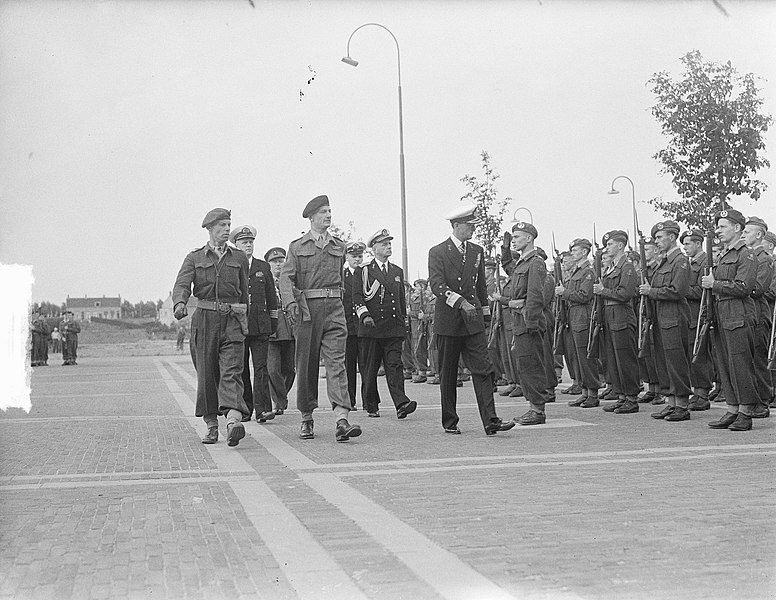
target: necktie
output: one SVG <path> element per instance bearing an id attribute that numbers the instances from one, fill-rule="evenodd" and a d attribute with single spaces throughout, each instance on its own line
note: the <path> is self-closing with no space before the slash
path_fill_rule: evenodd
<path id="1" fill-rule="evenodd" d="M 461 243 L 460 250 L 462 257 L 464 263 L 465 263 L 466 257 L 466 243 L 465 241 Z"/>
<path id="2" fill-rule="evenodd" d="M 387 277 L 387 265 L 385 264 L 383 264 L 381 268 L 384 276 Z"/>

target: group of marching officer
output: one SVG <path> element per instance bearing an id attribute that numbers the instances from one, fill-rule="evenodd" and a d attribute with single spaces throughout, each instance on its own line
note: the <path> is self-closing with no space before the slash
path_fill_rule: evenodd
<path id="1" fill-rule="evenodd" d="M 619 415 L 638 412 L 641 401 L 667 404 L 651 417 L 671 422 L 690 419 L 690 411 L 707 409 L 712 388 L 727 402 L 727 414 L 708 426 L 739 431 L 752 429 L 752 418 L 767 417 L 773 397 L 773 305 L 776 294 L 773 249 L 776 239 L 762 220 L 728 208 L 715 216 L 718 251 L 713 262 L 703 249 L 704 235 L 695 229 L 682 233 L 674 221 L 659 222 L 640 244 L 641 255 L 630 252 L 627 232 L 610 230 L 599 244 L 580 237 L 570 244 L 568 253 L 555 253 L 555 276 L 546 269 L 547 254 L 535 243 L 539 233 L 533 223 L 518 221 L 505 236 L 499 260 L 508 277 L 502 286 L 499 267 L 472 238 L 480 222 L 475 205 L 463 204 L 447 215 L 451 235 L 428 251 L 428 287 L 434 298 L 432 361 L 439 376 L 443 431 L 460 435 L 456 405 L 460 366 L 470 371 L 483 429 L 488 436 L 522 426 L 546 424 L 545 404 L 555 401 L 557 356 L 562 353 L 580 395 L 569 406 L 592 408 L 600 405 L 599 395 L 614 400 L 602 409 Z M 198 379 L 196 414 L 204 419 L 208 429 L 203 444 L 218 441 L 218 415 L 227 416 L 227 441 L 233 447 L 245 434 L 243 423 L 253 416 L 263 423 L 284 412 L 290 387 L 296 381 L 296 398 L 301 417 L 300 439 L 314 439 L 313 411 L 317 408 L 319 363 L 324 362 L 328 400 L 335 416 L 335 441 L 343 442 L 362 434 L 361 426 L 349 422 L 349 413 L 356 408 L 356 371 L 361 372 L 361 401 L 370 416 L 379 416 L 378 371 L 383 367 L 398 419 L 404 419 L 418 407 L 405 393 L 402 354 L 408 319 L 405 273 L 391 261 L 391 232 L 381 228 L 366 241 L 347 244 L 331 234 L 331 206 L 327 196 L 317 196 L 306 205 L 301 216 L 310 220 L 310 230 L 287 248 L 268 249 L 263 261 L 252 256 L 256 230 L 248 225 L 232 230 L 230 210 L 212 209 L 201 223 L 210 236 L 207 244 L 186 256 L 173 290 L 175 317 L 184 318 L 190 295 L 198 299 L 191 326 L 191 353 Z M 494 399 L 497 380 L 504 377 L 527 398 L 529 411 L 505 423 L 497 416 Z M 367 246 L 375 257 L 369 264 L 361 264 Z"/>

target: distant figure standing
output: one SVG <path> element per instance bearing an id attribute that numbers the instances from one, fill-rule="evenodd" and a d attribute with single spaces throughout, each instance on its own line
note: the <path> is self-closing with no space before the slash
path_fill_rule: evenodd
<path id="1" fill-rule="evenodd" d="M 33 311 L 31 324 L 32 338 L 31 361 L 31 366 L 47 366 L 48 354 L 48 348 L 49 328 L 43 315 L 37 309 Z"/>
<path id="2" fill-rule="evenodd" d="M 176 349 L 181 352 L 183 351 L 183 345 L 185 340 L 186 332 L 185 327 L 179 327 L 177 334 L 177 344 Z"/>
<path id="3" fill-rule="evenodd" d="M 51 343 L 52 341 L 51 350 L 54 353 L 61 353 L 62 349 L 61 348 L 61 336 L 58 328 L 55 326 L 51 334 Z"/>
<path id="4" fill-rule="evenodd" d="M 77 357 L 78 335 L 81 330 L 80 324 L 73 317 L 73 311 L 65 311 L 64 315 L 64 319 L 61 324 L 61 331 L 63 347 L 62 349 L 63 359 L 63 366 L 77 365 L 76 361 Z"/>

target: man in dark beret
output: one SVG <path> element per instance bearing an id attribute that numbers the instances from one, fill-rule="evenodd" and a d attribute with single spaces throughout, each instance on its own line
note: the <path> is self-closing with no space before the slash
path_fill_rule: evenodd
<path id="1" fill-rule="evenodd" d="M 604 411 L 619 414 L 626 414 L 638 412 L 638 404 L 636 400 L 640 388 L 637 349 L 637 321 L 633 306 L 633 299 L 637 292 L 638 278 L 634 267 L 626 258 L 625 251 L 628 241 L 628 234 L 621 230 L 614 230 L 605 234 L 602 240 L 609 265 L 602 274 L 602 282 L 593 284 L 593 293 L 602 297 L 604 306 L 604 330 L 608 333 L 604 337 L 603 345 L 608 372 L 608 376 L 612 378 L 612 392 L 617 398 L 616 402 L 603 407 Z"/>
<path id="2" fill-rule="evenodd" d="M 690 273 L 688 291 L 686 297 L 690 311 L 689 327 L 688 331 L 690 348 L 694 345 L 697 334 L 699 317 L 701 310 L 701 299 L 704 293 L 699 281 L 710 265 L 711 258 L 706 256 L 704 249 L 704 233 L 697 229 L 690 229 L 680 235 L 680 241 L 688 258 Z M 693 395 L 690 400 L 689 407 L 690 411 L 701 411 L 710 409 L 709 395 L 713 384 L 713 365 L 709 352 L 699 353 L 695 361 L 690 363 L 690 379 L 693 390 Z"/>
<path id="3" fill-rule="evenodd" d="M 661 258 L 652 276 L 639 286 L 639 293 L 653 302 L 653 349 L 657 371 L 666 374 L 667 386 L 661 390 L 668 403 L 664 409 L 652 414 L 653 418 L 671 422 L 690 420 L 689 402 L 692 391 L 690 385 L 690 363 L 689 330 L 690 310 L 686 300 L 690 278 L 689 261 L 679 248 L 678 243 L 680 228 L 676 222 L 669 220 L 655 224 L 651 232 Z"/>
<path id="4" fill-rule="evenodd" d="M 482 247 L 470 242 L 479 220 L 476 214 L 476 205 L 464 204 L 446 216 L 452 227 L 451 236 L 429 250 L 428 259 L 429 285 L 436 298 L 434 318 L 434 335 L 437 340 L 443 429 L 446 433 L 461 434 L 458 424 L 456 382 L 460 356 L 470 370 L 482 424 L 487 436 L 513 428 L 514 422 L 503 423 L 496 414 L 494 398 L 496 372 L 487 352 L 487 340 L 485 336 L 485 317 L 491 318 L 485 278 L 484 251 Z"/>
<path id="5" fill-rule="evenodd" d="M 765 418 L 769 416 L 769 405 L 772 399 L 771 378 L 767 368 L 768 358 L 768 351 L 771 339 L 772 311 L 769 301 L 772 293 L 772 284 L 774 277 L 774 260 L 772 254 L 767 251 L 764 245 L 764 239 L 768 229 L 767 223 L 759 217 L 752 216 L 747 219 L 742 238 L 753 254 L 756 264 L 756 277 L 755 286 L 752 292 L 752 297 L 756 306 L 756 313 L 753 326 L 754 342 L 754 367 L 755 379 L 759 398 L 757 406 L 753 412 L 753 418 Z"/>
<path id="6" fill-rule="evenodd" d="M 747 220 L 738 210 L 726 209 L 715 214 L 716 234 L 724 246 L 710 274 L 701 277 L 701 285 L 713 293 L 715 300 L 715 325 L 713 331 L 713 353 L 728 410 L 720 419 L 707 424 L 714 429 L 728 429 L 734 431 L 752 430 L 752 414 L 757 406 L 758 396 L 754 374 L 751 329 L 756 309 L 751 295 L 756 283 L 757 267 L 754 257 L 741 236 Z"/>
<path id="7" fill-rule="evenodd" d="M 257 231 L 253 226 L 245 225 L 234 229 L 230 235 L 230 241 L 246 255 L 249 265 L 248 289 L 250 301 L 248 313 L 248 332 L 245 339 L 244 364 L 242 375 L 243 387 L 243 397 L 249 412 L 243 416 L 243 421 L 250 421 L 254 409 L 257 422 L 263 423 L 276 417 L 272 405 L 267 364 L 269 343 L 269 337 L 277 331 L 278 317 L 278 307 L 274 280 L 268 263 L 254 256 L 254 243 Z M 253 382 L 251 379 L 250 362 L 253 366 Z"/>
<path id="8" fill-rule="evenodd" d="M 197 308 L 191 318 L 190 351 L 197 374 L 197 387 L 196 416 L 203 418 L 208 430 L 201 442 L 211 444 L 218 442 L 218 414 L 226 415 L 228 446 L 236 446 L 246 433 L 241 419 L 249 413 L 243 398 L 243 381 L 244 339 L 247 332 L 248 282 L 248 261 L 243 251 L 228 246 L 231 222 L 230 210 L 217 208 L 208 212 L 201 225 L 208 231 L 209 242 L 189 253 L 184 260 L 173 287 L 174 316 L 179 320 L 187 315 L 186 305 L 192 294 L 198 299 Z"/>
<path id="9" fill-rule="evenodd" d="M 267 368 L 269 380 L 270 393 L 276 415 L 282 415 L 288 409 L 288 393 L 293 385 L 295 378 L 295 341 L 292 327 L 282 303 L 279 286 L 280 280 L 280 271 L 286 256 L 286 250 L 277 246 L 267 251 L 263 259 L 269 263 L 274 283 L 278 309 L 278 319 L 276 332 L 270 335 L 267 358 Z"/>
<path id="10" fill-rule="evenodd" d="M 357 384 L 358 372 L 362 376 L 361 394 L 362 409 L 364 407 L 365 395 L 363 378 L 365 371 L 364 357 L 360 349 L 358 333 L 359 325 L 359 320 L 354 302 L 354 288 L 359 284 L 356 280 L 355 273 L 362 263 L 366 247 L 364 243 L 358 241 L 354 241 L 347 244 L 346 251 L 346 260 L 343 272 L 343 286 L 344 290 L 343 299 L 348 333 L 345 354 L 345 362 L 348 385 L 348 394 L 351 404 L 351 410 L 356 410 Z"/>
<path id="11" fill-rule="evenodd" d="M 281 295 L 284 306 L 296 330 L 297 406 L 302 414 L 300 439 L 314 439 L 313 410 L 318 407 L 318 384 L 319 362 L 322 355 L 326 373 L 328 397 L 336 419 L 335 438 L 337 442 L 345 442 L 362 434 L 361 426 L 349 424 L 348 417 L 352 406 L 349 395 L 345 365 L 345 352 L 348 332 L 343 302 L 343 267 L 345 260 L 346 243 L 330 234 L 328 230 L 331 225 L 331 210 L 328 197 L 324 195 L 312 199 L 301 214 L 310 221 L 310 230 L 303 236 L 291 242 L 281 272 Z"/>

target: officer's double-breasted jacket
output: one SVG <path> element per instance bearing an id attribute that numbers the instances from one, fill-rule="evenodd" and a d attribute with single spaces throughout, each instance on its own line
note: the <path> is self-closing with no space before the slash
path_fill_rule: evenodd
<path id="1" fill-rule="evenodd" d="M 407 314 L 403 269 L 389 262 L 387 264 L 387 274 L 383 273 L 376 260 L 354 270 L 353 301 L 359 322 L 358 333 L 359 337 L 386 338 L 404 338 L 406 331 L 405 322 Z M 366 325 L 363 321 L 367 315 L 372 317 L 375 326 Z"/>
<path id="2" fill-rule="evenodd" d="M 354 303 L 353 289 L 358 283 L 356 276 L 357 268 L 352 271 L 346 264 L 343 273 L 343 285 L 344 289 L 343 296 L 343 303 L 345 312 L 348 334 L 349 336 L 358 335 L 358 324 L 359 320 Z"/>
<path id="3" fill-rule="evenodd" d="M 268 335 L 277 330 L 278 305 L 274 279 L 269 265 L 266 261 L 253 257 L 250 262 L 248 285 L 250 302 L 248 316 L 249 335 Z"/>

